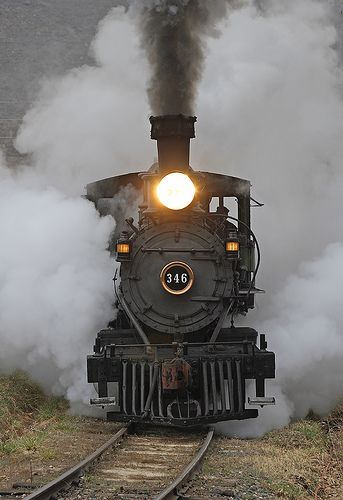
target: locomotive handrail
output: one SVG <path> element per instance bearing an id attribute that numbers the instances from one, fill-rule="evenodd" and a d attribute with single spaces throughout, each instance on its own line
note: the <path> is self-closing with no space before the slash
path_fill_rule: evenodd
<path id="1" fill-rule="evenodd" d="M 225 217 L 225 219 L 230 219 L 236 221 L 247 229 L 252 237 L 256 246 L 257 256 L 257 263 L 254 270 L 250 285 L 246 293 L 246 297 L 249 297 L 251 290 L 254 285 L 257 273 L 260 267 L 261 261 L 261 255 L 260 246 L 254 233 L 250 226 L 241 220 L 236 218 L 237 217 L 232 217 L 232 215 L 226 215 L 216 214 L 222 217 Z"/>
<path id="2" fill-rule="evenodd" d="M 186 349 L 194 347 L 204 347 L 208 348 L 215 349 L 219 346 L 226 346 L 239 345 L 244 343 L 246 345 L 251 345 L 254 349 L 256 345 L 255 341 L 243 339 L 242 340 L 222 341 L 213 342 L 191 343 L 186 342 L 182 343 L 184 348 Z M 105 348 L 114 348 L 115 350 L 119 349 L 134 348 L 146 348 L 146 344 L 108 344 Z M 165 344 L 151 344 L 150 342 L 149 347 L 151 349 L 160 347 L 161 348 L 175 347 L 175 343 Z M 235 354 L 235 356 L 241 356 L 241 354 Z"/>
<path id="3" fill-rule="evenodd" d="M 213 213 L 209 214 L 209 215 L 233 220 L 237 222 L 243 226 L 248 230 L 254 241 L 256 247 L 257 253 L 257 263 L 254 270 L 250 285 L 246 293 L 246 297 L 248 298 L 254 285 L 257 273 L 259 269 L 261 260 L 261 256 L 260 249 L 257 238 L 256 237 L 250 226 L 241 220 L 232 216 L 220 214 L 211 214 Z"/>
<path id="4" fill-rule="evenodd" d="M 207 249 L 205 248 L 174 248 L 170 247 L 162 248 L 163 247 L 157 248 L 150 248 L 142 247 L 141 250 L 143 252 L 155 252 L 159 253 L 166 252 L 179 252 L 186 253 L 184 252 L 197 253 L 214 253 L 214 248 Z"/>
<path id="5" fill-rule="evenodd" d="M 120 296 L 120 302 L 123 308 L 126 313 L 142 339 L 145 345 L 150 345 L 149 339 L 148 338 L 137 320 L 134 315 L 131 311 L 123 296 L 121 294 Z"/>
<path id="6" fill-rule="evenodd" d="M 259 247 L 258 241 L 254 233 L 251 228 L 247 224 L 240 220 L 234 217 L 230 216 L 224 216 L 228 219 L 234 220 L 235 221 L 241 224 L 245 227 L 247 228 L 255 243 L 257 252 L 257 262 L 250 285 L 246 293 L 246 297 L 248 298 L 250 294 L 251 290 L 254 285 L 257 273 L 259 269 L 261 260 L 260 248 Z"/>
<path id="7" fill-rule="evenodd" d="M 169 344 L 163 343 L 165 344 L 159 343 L 160 344 L 153 343 L 149 343 L 149 347 L 153 348 L 154 347 L 165 347 L 178 345 L 182 344 L 184 347 L 203 346 L 212 346 L 212 342 L 182 342 L 178 343 L 170 342 Z M 107 347 L 111 347 L 111 346 L 120 348 L 133 347 L 140 347 L 144 348 L 145 346 L 142 344 L 108 344 Z M 245 339 L 244 340 L 228 341 L 218 341 L 215 345 L 241 344 Z M 249 343 L 254 344 L 254 341 L 248 341 Z"/>

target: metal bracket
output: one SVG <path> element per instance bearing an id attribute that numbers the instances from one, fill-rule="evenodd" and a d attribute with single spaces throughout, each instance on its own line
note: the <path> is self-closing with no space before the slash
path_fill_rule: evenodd
<path id="1" fill-rule="evenodd" d="M 254 202 L 253 203 L 252 205 L 250 202 L 250 207 L 253 208 L 257 207 L 259 208 L 264 206 L 264 203 L 259 202 L 250 196 L 250 201 Z"/>

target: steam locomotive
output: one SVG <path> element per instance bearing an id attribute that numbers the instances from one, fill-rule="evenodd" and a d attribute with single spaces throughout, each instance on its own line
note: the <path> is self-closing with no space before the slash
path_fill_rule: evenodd
<path id="1" fill-rule="evenodd" d="M 115 275 L 116 318 L 96 335 L 94 353 L 87 358 L 88 381 L 97 385 L 98 397 L 91 399 L 91 404 L 106 407 L 108 420 L 166 424 L 179 427 L 192 427 L 219 421 L 257 417 L 259 410 L 250 407 L 276 403 L 273 397 L 265 397 L 265 379 L 275 377 L 275 355 L 267 350 L 265 335 L 260 335 L 258 348 L 256 329 L 234 326 L 238 314 L 244 315 L 254 307 L 255 294 L 260 292 L 254 285 L 261 258 L 258 243 L 250 225 L 250 182 L 240 178 L 208 172 L 194 171 L 189 164 L 190 139 L 195 137 L 196 117 L 180 115 L 151 116 L 151 138 L 157 141 L 158 161 L 148 171 L 116 176 L 87 185 L 87 198 L 94 202 L 100 213 L 106 213 L 107 202 L 130 185 L 141 195 L 137 222 L 123 214 L 117 225 L 121 230 L 115 245 L 115 256 L 120 268 L 119 276 Z M 246 380 L 255 380 L 254 396 L 246 398 Z M 228 203 L 237 208 L 236 216 L 229 215 Z"/>

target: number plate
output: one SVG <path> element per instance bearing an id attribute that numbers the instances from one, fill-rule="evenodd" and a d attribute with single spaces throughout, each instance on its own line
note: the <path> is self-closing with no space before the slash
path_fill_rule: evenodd
<path id="1" fill-rule="evenodd" d="M 194 275 L 193 271 L 190 266 L 182 262 L 171 262 L 164 267 L 161 272 L 160 276 L 160 280 L 163 287 L 166 291 L 170 293 L 175 295 L 179 295 L 185 293 L 192 287 L 194 280 Z"/>

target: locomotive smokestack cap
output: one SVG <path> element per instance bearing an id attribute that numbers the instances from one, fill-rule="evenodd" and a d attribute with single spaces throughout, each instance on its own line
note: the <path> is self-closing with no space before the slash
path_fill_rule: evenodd
<path id="1" fill-rule="evenodd" d="M 161 173 L 166 174 L 172 171 L 182 171 L 187 172 L 189 168 L 190 139 L 195 137 L 195 123 L 197 118 L 193 116 L 186 116 L 181 114 L 177 115 L 150 116 L 151 130 L 151 138 L 157 141 L 159 169 Z"/>

